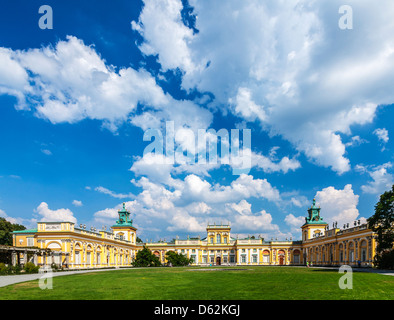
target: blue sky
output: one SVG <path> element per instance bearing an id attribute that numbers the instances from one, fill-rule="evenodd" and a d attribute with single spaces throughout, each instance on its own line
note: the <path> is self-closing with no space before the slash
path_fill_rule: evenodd
<path id="1" fill-rule="evenodd" d="M 392 17 L 394 6 L 390 1 L 382 1 L 378 7 L 371 1 L 349 1 L 352 23 L 347 30 L 340 27 L 342 1 L 289 1 L 283 4 L 272 1 L 154 1 L 119 1 L 115 4 L 93 1 L 46 1 L 53 11 L 53 29 L 39 29 L 39 1 L 14 1 L 3 5 L 0 22 L 0 216 L 32 228 L 40 221 L 69 220 L 98 228 L 113 225 L 123 201 L 129 210 L 142 240 L 204 235 L 207 223 L 231 222 L 233 235 L 261 235 L 267 239 L 300 238 L 300 227 L 314 196 L 322 209 L 321 214 L 329 224 L 337 220 L 339 225 L 372 216 L 378 197 L 394 183 L 392 163 L 394 45 Z M 167 163 L 165 154 L 143 152 L 150 143 L 142 138 L 148 129 L 157 129 L 166 137 L 165 126 L 173 122 L 176 134 L 175 147 L 195 155 L 198 131 L 239 129 L 240 137 L 247 129 L 252 133 L 249 154 L 250 165 L 243 175 L 234 174 L 233 166 L 219 161 L 205 165 L 194 161 L 188 165 L 179 162 Z"/>

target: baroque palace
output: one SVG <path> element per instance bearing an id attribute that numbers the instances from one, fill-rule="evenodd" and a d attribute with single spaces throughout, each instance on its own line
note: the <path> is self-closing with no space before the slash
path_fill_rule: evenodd
<path id="1" fill-rule="evenodd" d="M 341 229 L 334 224 L 331 228 L 320 215 L 320 207 L 316 207 L 314 199 L 313 204 L 308 210 L 308 214 L 302 227 L 302 240 L 296 241 L 267 241 L 262 238 L 252 238 L 240 239 L 232 237 L 230 225 L 208 225 L 206 237 L 202 238 L 188 238 L 183 240 L 177 239 L 171 242 L 137 243 L 136 229 L 133 225 L 129 214 L 123 203 L 123 209 L 118 211 L 119 218 L 109 231 L 104 230 L 98 231 L 94 229 L 88 230 L 82 226 L 78 227 L 73 222 L 37 222 L 37 229 L 18 231 L 13 232 L 14 249 L 12 253 L 12 264 L 19 263 L 23 264 L 29 261 L 41 266 L 54 264 L 59 267 L 72 269 L 83 268 L 125 267 L 130 265 L 138 251 L 146 246 L 166 264 L 165 253 L 171 250 L 184 254 L 193 259 L 193 265 L 304 265 L 308 262 L 313 265 L 335 266 L 344 264 L 371 267 L 375 251 L 376 241 L 373 233 L 366 225 L 356 221 L 350 227 L 348 223 Z"/>

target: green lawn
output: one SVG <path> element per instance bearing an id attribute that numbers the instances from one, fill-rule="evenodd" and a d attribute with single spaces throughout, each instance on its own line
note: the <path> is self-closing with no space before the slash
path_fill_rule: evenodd
<path id="1" fill-rule="evenodd" d="M 118 299 L 139 300 L 273 300 L 287 299 L 310 300 L 327 300 L 362 299 L 366 300 L 383 299 L 394 300 L 394 277 L 390 276 L 370 273 L 353 272 L 353 289 L 341 290 L 338 285 L 339 278 L 344 275 L 333 270 L 291 267 L 244 267 L 204 268 L 151 268 L 129 269 L 62 276 L 53 278 L 53 289 L 41 290 L 37 280 L 0 288 L 0 299 L 8 299 L 19 300 L 23 299 L 98 300 Z"/>

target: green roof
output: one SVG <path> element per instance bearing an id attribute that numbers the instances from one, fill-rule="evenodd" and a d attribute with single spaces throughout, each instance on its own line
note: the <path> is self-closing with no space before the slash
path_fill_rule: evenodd
<path id="1" fill-rule="evenodd" d="M 11 232 L 13 233 L 17 233 L 21 234 L 26 233 L 37 233 L 37 229 L 26 229 L 24 230 L 18 230 Z"/>

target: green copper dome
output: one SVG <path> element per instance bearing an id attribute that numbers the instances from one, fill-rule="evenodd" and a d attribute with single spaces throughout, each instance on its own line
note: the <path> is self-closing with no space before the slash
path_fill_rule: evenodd
<path id="1" fill-rule="evenodd" d="M 318 207 L 317 208 L 315 199 L 313 199 L 313 203 L 311 207 L 308 210 L 308 217 L 305 217 L 305 224 L 328 224 L 322 219 L 324 218 L 320 217 L 320 207 Z"/>
<path id="2" fill-rule="evenodd" d="M 130 217 L 130 212 L 126 210 L 125 205 L 125 203 L 123 203 L 123 208 L 120 210 L 118 210 L 119 219 L 117 220 L 115 225 L 113 225 L 117 227 L 122 226 L 129 226 L 133 227 L 132 222 L 133 222 L 131 218 Z"/>

